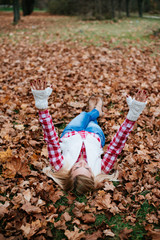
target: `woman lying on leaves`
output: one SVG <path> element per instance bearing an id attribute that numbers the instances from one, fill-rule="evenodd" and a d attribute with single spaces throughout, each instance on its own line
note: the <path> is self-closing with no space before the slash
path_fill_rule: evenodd
<path id="1" fill-rule="evenodd" d="M 114 180 L 112 175 L 108 175 L 114 164 L 118 156 L 124 147 L 127 138 L 140 114 L 141 114 L 146 105 L 147 96 L 145 91 L 140 91 L 136 94 L 135 99 L 127 96 L 127 101 L 129 108 L 128 114 L 125 120 L 122 124 L 109 145 L 107 150 L 104 155 L 102 160 L 101 157 L 105 143 L 105 137 L 103 132 L 97 122 L 97 118 L 103 115 L 102 108 L 102 99 L 98 97 L 92 96 L 89 101 L 89 112 L 82 112 L 69 123 L 63 131 L 59 141 L 55 128 L 48 110 L 48 98 L 52 92 L 52 87 L 46 87 L 46 82 L 36 81 L 31 84 L 32 92 L 34 96 L 36 109 L 39 109 L 39 116 L 44 132 L 44 138 L 47 143 L 50 163 L 53 167 L 45 168 L 44 172 L 56 182 L 60 185 L 63 190 L 67 191 L 74 190 L 79 194 L 83 194 L 96 188 L 98 184 L 106 179 Z"/>

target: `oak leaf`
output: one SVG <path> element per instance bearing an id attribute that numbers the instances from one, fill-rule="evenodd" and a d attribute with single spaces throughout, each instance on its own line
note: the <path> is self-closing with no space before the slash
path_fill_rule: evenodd
<path id="1" fill-rule="evenodd" d="M 9 146 L 8 149 L 5 151 L 1 151 L 0 154 L 0 162 L 3 163 L 4 163 L 11 160 L 12 158 L 12 151 Z"/>
<path id="2" fill-rule="evenodd" d="M 114 191 L 115 187 L 112 182 L 105 182 L 104 189 L 106 191 L 110 191 L 108 190 Z"/>
<path id="3" fill-rule="evenodd" d="M 8 206 L 10 205 L 8 201 L 6 201 L 5 204 L 1 204 L 0 202 L 0 218 L 3 218 L 4 214 L 7 214 L 8 212 Z"/>
<path id="4" fill-rule="evenodd" d="M 64 234 L 66 235 L 69 240 L 79 240 L 84 237 L 85 237 L 85 235 L 84 231 L 79 232 L 79 230 L 75 225 L 74 227 L 74 231 L 72 231 L 66 230 Z"/>
<path id="5" fill-rule="evenodd" d="M 2 174 L 4 178 L 14 178 L 16 174 L 20 169 L 22 164 L 20 157 L 15 157 L 13 156 L 11 160 L 11 161 L 8 162 L 3 165 L 3 172 Z"/>
<path id="6" fill-rule="evenodd" d="M 85 209 L 85 204 L 83 203 L 75 202 L 75 206 L 72 211 L 75 216 L 78 217 L 82 217 L 84 209 Z"/>
<path id="7" fill-rule="evenodd" d="M 129 229 L 126 227 L 120 232 L 119 236 L 121 240 L 128 239 L 129 239 L 129 235 L 133 230 L 134 229 Z"/>
<path id="8" fill-rule="evenodd" d="M 116 235 L 109 229 L 107 229 L 102 232 L 107 236 L 114 237 Z"/>
<path id="9" fill-rule="evenodd" d="M 88 235 L 88 233 L 85 237 L 86 240 L 97 240 L 97 239 L 102 237 L 102 233 L 101 230 L 97 230 L 99 231 L 92 233 L 94 234 Z"/>
<path id="10" fill-rule="evenodd" d="M 96 218 L 93 213 L 87 213 L 85 214 L 80 218 L 85 222 L 83 223 L 94 223 L 96 219 Z"/>
<path id="11" fill-rule="evenodd" d="M 35 213 L 41 213 L 42 211 L 39 207 L 32 205 L 30 204 L 32 203 L 26 202 L 22 207 L 22 209 L 28 213 L 28 214 Z"/>
<path id="12" fill-rule="evenodd" d="M 66 222 L 71 221 L 71 217 L 68 212 L 64 212 L 66 213 L 62 214 L 62 216 Z"/>

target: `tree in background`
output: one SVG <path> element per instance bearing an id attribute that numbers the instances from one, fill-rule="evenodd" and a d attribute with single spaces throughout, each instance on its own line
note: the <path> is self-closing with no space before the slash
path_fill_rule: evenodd
<path id="1" fill-rule="evenodd" d="M 137 0 L 138 2 L 138 9 L 139 17 L 142 17 L 143 15 L 143 0 Z"/>
<path id="2" fill-rule="evenodd" d="M 17 24 L 20 19 L 20 13 L 19 4 L 19 0 L 13 0 L 13 7 L 14 19 L 13 20 L 14 24 Z"/>
<path id="3" fill-rule="evenodd" d="M 131 0 L 127 0 L 125 1 L 126 7 L 126 16 L 129 17 L 130 15 L 129 7 L 130 1 Z"/>
<path id="4" fill-rule="evenodd" d="M 122 0 L 118 0 L 118 17 L 121 18 L 121 14 L 122 6 Z"/>
<path id="5" fill-rule="evenodd" d="M 115 17 L 115 0 L 110 0 L 111 6 L 111 16 L 113 20 Z"/>
<path id="6" fill-rule="evenodd" d="M 35 0 L 22 0 L 22 4 L 23 16 L 25 16 L 30 15 L 33 11 L 34 8 Z"/>
<path id="7" fill-rule="evenodd" d="M 53 14 L 75 15 L 78 15 L 83 17 L 83 19 L 88 19 L 92 20 L 97 19 L 109 19 L 120 18 L 122 17 L 122 13 L 126 12 L 126 16 L 128 17 L 130 16 L 130 12 L 138 12 L 138 14 L 141 18 L 143 15 L 143 11 L 146 12 L 153 11 L 151 12 L 155 13 L 160 11 L 160 0 L 48 0 L 49 3 L 48 8 L 50 13 Z M 39 4 L 40 2 L 42 0 L 39 0 Z"/>

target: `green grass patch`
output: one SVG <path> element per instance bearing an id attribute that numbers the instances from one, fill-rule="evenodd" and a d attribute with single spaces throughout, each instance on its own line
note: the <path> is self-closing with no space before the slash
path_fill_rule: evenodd
<path id="1" fill-rule="evenodd" d="M 61 206 L 61 205 L 68 206 L 68 199 L 64 196 L 63 196 L 58 200 L 57 201 L 54 205 L 56 209 L 57 208 Z"/>
<path id="2" fill-rule="evenodd" d="M 67 238 L 64 233 L 64 230 L 57 229 L 55 228 L 53 223 L 49 223 L 48 225 L 51 230 L 51 231 L 53 235 L 53 239 L 59 240 L 66 239 L 67 239 Z"/>
<path id="3" fill-rule="evenodd" d="M 160 171 L 159 171 L 156 176 L 156 178 L 155 176 L 156 181 L 160 181 Z"/>
<path id="4" fill-rule="evenodd" d="M 96 214 L 95 226 L 99 226 L 104 223 L 108 223 L 108 219 L 107 219 L 106 215 L 102 214 L 98 214 L 97 216 Z"/>
<path id="5" fill-rule="evenodd" d="M 124 215 L 117 214 L 109 218 L 104 214 L 100 214 L 96 215 L 96 217 L 95 226 L 98 227 L 102 226 L 104 224 L 108 224 L 114 234 L 115 234 L 114 239 L 116 240 L 120 240 L 119 235 L 121 231 L 126 228 L 128 229 L 132 229 L 132 231 L 130 234 L 130 238 L 128 239 L 135 240 L 144 240 L 147 233 L 144 227 L 143 222 L 147 220 L 145 220 L 147 214 L 149 213 L 156 212 L 156 208 L 152 205 L 149 204 L 147 200 L 145 200 L 141 207 L 137 212 L 136 217 L 136 221 L 134 224 L 125 220 L 126 216 Z M 141 193 L 146 195 L 145 191 Z"/>
<path id="6" fill-rule="evenodd" d="M 139 194 L 145 196 L 146 194 L 152 192 L 148 190 L 146 190 L 142 192 Z"/>
<path id="7" fill-rule="evenodd" d="M 88 200 L 87 199 L 85 195 L 77 195 L 76 200 L 77 201 L 81 203 L 85 203 L 86 204 Z"/>
<path id="8" fill-rule="evenodd" d="M 156 208 L 152 205 L 151 206 L 148 202 L 148 200 L 145 200 L 143 204 L 142 203 L 141 207 L 137 212 L 136 217 L 137 217 L 139 222 L 143 222 L 145 219 L 147 214 L 153 212 L 151 211 L 156 212 Z"/>
<path id="9" fill-rule="evenodd" d="M 56 16 L 50 16 L 42 18 L 45 23 L 45 29 L 41 27 L 41 18 L 37 24 L 36 16 L 33 20 L 32 27 L 27 27 L 27 21 L 25 25 L 21 22 L 17 25 L 18 27 L 7 33 L 5 32 L 7 31 L 1 32 L 1 38 L 6 37 L 6 36 L 17 43 L 24 40 L 24 33 L 27 33 L 29 43 L 39 42 L 43 43 L 44 42 L 49 44 L 55 41 L 66 41 L 77 42 L 82 45 L 90 45 L 101 46 L 106 42 L 112 47 L 118 46 L 121 44 L 125 46 L 131 45 L 139 47 L 146 46 L 150 46 L 150 44 L 158 40 L 151 38 L 151 35 L 155 35 L 152 33 L 159 31 L 160 19 L 144 18 L 133 17 L 120 19 L 116 22 L 109 20 L 97 21 L 82 21 L 79 17 Z"/>
<path id="10" fill-rule="evenodd" d="M 59 124 L 55 124 L 56 127 L 61 130 L 62 128 L 63 130 L 66 126 L 66 123 L 63 123 Z"/>
<path id="11" fill-rule="evenodd" d="M 9 6 L 5 7 L 3 6 L 2 8 L 0 5 L 0 13 L 2 11 L 9 12 L 13 11 L 13 7 L 12 6 L 8 7 Z"/>

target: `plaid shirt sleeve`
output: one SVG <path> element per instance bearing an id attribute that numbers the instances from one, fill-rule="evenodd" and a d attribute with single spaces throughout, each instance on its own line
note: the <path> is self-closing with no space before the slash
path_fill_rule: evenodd
<path id="1" fill-rule="evenodd" d="M 135 122 L 131 121 L 127 119 L 125 119 L 125 120 L 120 127 L 118 131 L 115 135 L 113 139 L 110 143 L 106 152 L 102 160 L 101 170 L 105 173 L 108 174 L 112 168 L 118 156 L 121 152 L 125 145 L 127 138 L 133 127 Z"/>
<path id="2" fill-rule="evenodd" d="M 59 141 L 58 136 L 55 130 L 55 128 L 53 124 L 52 119 L 47 109 L 43 111 L 39 111 L 39 119 L 42 125 L 44 133 L 44 138 L 47 143 L 48 152 L 49 158 L 50 163 L 56 171 L 60 170 L 62 168 L 64 160 L 62 154 L 61 155 L 61 150 Z"/>

